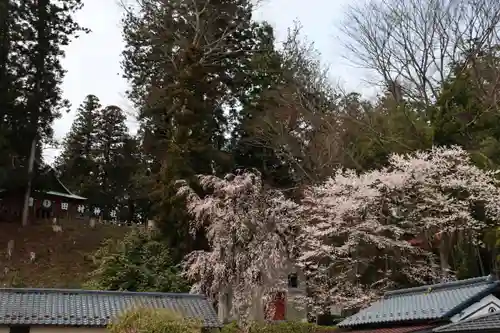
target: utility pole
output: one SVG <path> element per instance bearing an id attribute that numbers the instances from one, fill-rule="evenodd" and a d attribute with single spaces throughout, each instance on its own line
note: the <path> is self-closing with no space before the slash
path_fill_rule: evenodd
<path id="1" fill-rule="evenodd" d="M 29 200 L 32 190 L 32 185 L 35 169 L 35 161 L 38 138 L 38 129 L 39 115 L 41 111 L 44 93 L 42 88 L 42 84 L 44 76 L 45 66 L 45 59 L 47 51 L 50 46 L 46 30 L 48 21 L 48 5 L 50 0 L 36 0 L 37 8 L 36 28 L 37 34 L 37 43 L 35 47 L 36 56 L 34 65 L 35 69 L 35 86 L 30 101 L 26 104 L 31 114 L 31 129 L 33 137 L 31 143 L 28 161 L 28 177 L 24 199 L 22 215 L 22 226 L 27 226 L 29 222 Z"/>

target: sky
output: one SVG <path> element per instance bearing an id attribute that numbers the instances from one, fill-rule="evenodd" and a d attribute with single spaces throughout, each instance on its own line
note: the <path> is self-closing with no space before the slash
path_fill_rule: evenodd
<path id="1" fill-rule="evenodd" d="M 88 94 L 95 94 L 103 105 L 117 105 L 130 115 L 134 115 L 134 110 L 126 98 L 127 82 L 122 78 L 120 64 L 123 43 L 121 35 L 121 23 L 122 11 L 115 0 L 84 0 L 84 8 L 75 16 L 78 22 L 92 31 L 88 34 L 81 36 L 67 47 L 63 65 L 67 72 L 63 85 L 64 96 L 72 103 L 71 111 L 54 122 L 55 139 L 61 140 L 70 128 L 78 106 Z M 321 54 L 321 58 L 325 65 L 329 66 L 332 79 L 347 88 L 357 90 L 363 89 L 362 71 L 352 66 L 343 56 L 345 52 L 340 42 L 341 36 L 339 28 L 346 6 L 353 3 L 353 0 L 269 0 L 260 5 L 255 14 L 256 20 L 266 20 L 274 26 L 278 41 L 286 36 L 288 28 L 297 20 L 301 22 L 303 36 L 313 43 Z M 44 154 L 46 162 L 51 163 L 60 151 L 55 148 L 46 148 Z M 130 118 L 128 126 L 134 128 L 134 121 Z"/>

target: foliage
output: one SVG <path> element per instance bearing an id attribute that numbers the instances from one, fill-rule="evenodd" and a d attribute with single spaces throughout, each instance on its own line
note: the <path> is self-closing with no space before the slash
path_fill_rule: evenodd
<path id="1" fill-rule="evenodd" d="M 189 1 L 185 0 L 166 1 L 154 0 L 137 0 L 135 8 L 128 11 L 123 21 L 124 35 L 126 46 L 123 52 L 123 71 L 131 86 L 128 96 L 138 109 L 143 135 L 143 148 L 150 159 L 150 176 L 142 179 L 146 181 L 153 207 L 159 226 L 168 231 L 164 235 L 169 239 L 171 248 L 176 251 L 175 257 L 179 258 L 194 249 L 207 248 L 202 235 L 192 239 L 187 230 L 188 224 L 182 201 L 176 198 L 174 185 L 177 179 L 190 179 L 199 173 L 206 174 L 226 172 L 231 169 L 231 155 L 227 150 L 228 142 L 226 135 L 231 129 L 231 119 L 224 114 L 224 109 L 232 113 L 239 103 L 239 98 L 248 88 L 248 74 L 255 69 L 251 65 L 251 59 L 269 44 L 271 27 L 252 21 L 252 2 L 248 0 Z"/>
<path id="2" fill-rule="evenodd" d="M 297 322 L 286 322 L 276 323 L 270 322 L 272 323 L 259 324 L 255 324 L 249 328 L 249 333 L 280 333 L 284 332 L 299 333 L 311 333 L 332 332 L 336 329 L 330 327 L 330 328 L 319 326 L 314 324 Z"/>
<path id="3" fill-rule="evenodd" d="M 338 120 L 334 103 L 334 95 L 325 72 L 319 60 L 319 56 L 311 45 L 301 40 L 300 26 L 291 29 L 280 50 L 271 49 L 255 60 L 255 66 L 259 74 L 258 83 L 253 85 L 254 91 L 244 101 L 235 133 L 236 144 L 235 161 L 244 167 L 254 166 L 263 172 L 263 177 L 271 183 L 281 187 L 318 181 L 322 180 L 325 173 L 331 172 L 339 161 L 338 156 L 338 129 L 335 124 Z"/>
<path id="4" fill-rule="evenodd" d="M 475 163 L 485 168 L 496 168 L 500 163 L 498 150 L 500 138 L 500 133 L 496 125 L 500 119 L 500 114 L 498 110 L 498 84 L 500 56 L 498 45 L 481 47 L 479 53 L 475 50 L 479 47 L 473 44 L 470 51 L 466 52 L 460 60 L 452 66 L 452 75 L 443 84 L 439 98 L 432 112 L 432 118 L 434 133 L 434 142 L 438 145 L 458 144 L 472 153 Z"/>
<path id="5" fill-rule="evenodd" d="M 333 332 L 336 331 L 335 327 L 324 326 L 320 326 L 315 324 L 290 321 L 286 322 L 255 323 L 254 323 L 244 330 L 235 323 L 228 324 L 223 327 L 221 331 L 223 333 L 240 333 L 244 332 L 253 333 L 321 333 Z"/>
<path id="6" fill-rule="evenodd" d="M 240 333 L 242 330 L 239 326 L 237 322 L 232 322 L 228 324 L 226 324 L 224 325 L 221 330 L 221 333 Z"/>
<path id="7" fill-rule="evenodd" d="M 170 333 L 200 333 L 202 329 L 202 325 L 197 321 L 181 317 L 178 314 L 166 309 L 150 309 L 140 308 L 123 314 L 118 318 L 116 323 L 113 323 L 108 326 L 108 330 L 112 333 L 127 333 L 131 332 L 138 333 L 149 333 L 153 332 Z"/>
<path id="8" fill-rule="evenodd" d="M 429 151 L 420 151 L 410 155 L 391 155 L 388 167 L 360 174 L 350 171 L 340 171 L 332 178 L 323 184 L 308 188 L 305 192 L 301 208 L 301 218 L 307 223 L 299 241 L 303 246 L 301 265 L 306 269 L 313 302 L 319 311 L 332 304 L 349 308 L 367 304 L 386 290 L 406 285 L 421 284 L 434 281 L 449 273 L 448 248 L 459 239 L 481 244 L 483 231 L 500 223 L 500 211 L 497 204 L 500 197 L 496 172 L 482 170 L 473 165 L 466 152 L 458 147 L 448 148 L 434 148 Z M 420 239 L 432 249 L 436 243 L 437 236 L 440 250 L 439 264 L 433 253 L 425 248 L 412 246 L 408 241 L 412 239 Z"/>
<path id="9" fill-rule="evenodd" d="M 78 109 L 76 117 L 69 132 L 64 139 L 62 152 L 56 161 L 56 166 L 61 176 L 61 180 L 72 190 L 88 199 L 86 203 L 89 207 L 98 206 L 109 216 L 110 210 L 118 210 L 120 220 L 136 221 L 134 205 L 137 191 L 133 181 L 139 167 L 140 160 L 137 141 L 129 135 L 125 122 L 126 118 L 124 112 L 116 106 L 109 106 L 103 107 L 96 96 L 88 95 Z"/>
<path id="10" fill-rule="evenodd" d="M 68 101 L 63 100 L 61 86 L 65 72 L 61 64 L 61 59 L 65 53 L 64 49 L 75 35 L 84 30 L 74 19 L 74 15 L 82 6 L 81 0 L 70 0 L 62 2 L 43 0 L 34 2 L 26 1 L 10 1 L 2 0 L 0 4 L 1 11 L 0 18 L 0 136 L 3 140 L 2 147 L 3 154 L 0 164 L 9 187 L 25 186 L 29 178 L 26 171 L 28 158 L 33 140 L 37 141 L 35 156 L 41 158 L 41 143 L 50 143 L 52 138 L 52 123 L 68 105 Z M 17 173 L 22 173 L 25 177 L 17 177 Z"/>
<path id="11" fill-rule="evenodd" d="M 266 188 L 263 184 L 259 173 L 242 172 L 235 175 L 228 175 L 223 179 L 213 176 L 199 176 L 199 185 L 208 194 L 202 198 L 184 182 L 178 190 L 178 194 L 186 198 L 188 211 L 193 217 L 191 228 L 193 232 L 200 228 L 204 228 L 210 245 L 210 251 L 195 251 L 186 256 L 184 264 L 185 276 L 194 283 L 192 291 L 202 292 L 213 300 L 218 300 L 218 296 L 226 292 L 232 294 L 233 311 L 241 321 L 247 320 L 254 290 L 261 288 L 264 295 L 284 288 L 289 267 L 289 260 L 294 254 L 293 246 L 296 204 L 286 198 L 278 191 Z"/>
<path id="12" fill-rule="evenodd" d="M 95 156 L 96 140 L 97 142 L 96 120 L 102 107 L 98 98 L 93 95 L 87 95 L 78 109 L 70 130 L 64 139 L 62 153 L 57 157 L 56 166 L 60 174 L 60 178 L 67 187 L 78 194 L 88 198 L 87 204 L 92 205 L 97 203 L 96 197 L 99 193 L 99 185 L 96 178 L 98 171 L 98 165 Z"/>
<path id="13" fill-rule="evenodd" d="M 179 273 L 170 256 L 170 249 L 156 234 L 136 229 L 128 233 L 124 239 L 119 241 L 110 240 L 94 254 L 94 261 L 98 266 L 91 274 L 91 278 L 87 285 L 93 289 L 110 290 L 146 291 L 169 292 L 184 292 L 190 289 Z"/>

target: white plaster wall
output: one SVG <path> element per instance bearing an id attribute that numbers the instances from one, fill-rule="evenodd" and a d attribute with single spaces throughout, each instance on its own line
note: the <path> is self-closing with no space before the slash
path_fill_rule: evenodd
<path id="1" fill-rule="evenodd" d="M 294 300 L 295 296 L 305 294 L 305 276 L 298 268 L 289 261 L 285 263 L 286 274 L 283 274 L 287 280 L 287 274 L 296 273 L 298 278 L 298 288 L 289 288 L 287 293 L 286 304 L 286 312 L 285 316 L 286 320 L 307 321 L 307 309 Z M 222 322 L 227 322 L 238 319 L 231 316 L 232 297 L 230 288 L 222 291 L 219 297 L 217 308 L 219 320 Z M 250 314 L 250 320 L 259 321 L 264 321 L 264 302 L 262 288 L 255 288 L 252 294 L 252 306 Z"/>
<path id="2" fill-rule="evenodd" d="M 455 315 L 451 319 L 452 322 L 457 322 L 461 320 L 468 319 L 487 314 L 493 312 L 500 312 L 500 300 L 492 295 L 488 295 L 479 301 L 473 304 L 460 313 Z"/>

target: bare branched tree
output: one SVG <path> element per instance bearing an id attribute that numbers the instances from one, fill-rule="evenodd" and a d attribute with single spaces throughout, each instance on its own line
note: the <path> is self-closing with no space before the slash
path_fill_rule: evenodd
<path id="1" fill-rule="evenodd" d="M 480 50 L 499 43 L 498 37 L 500 16 L 500 2 L 495 0 L 431 0 L 427 1 L 415 0 L 371 0 L 367 3 L 350 6 L 342 29 L 346 37 L 346 47 L 349 52 L 348 59 L 353 60 L 354 64 L 370 70 L 377 74 L 380 83 L 389 88 L 396 82 L 400 84 L 406 97 L 413 100 L 422 101 L 428 105 L 437 99 L 442 83 L 454 74 L 454 66 L 458 63 L 463 63 L 464 57 L 474 57 Z"/>
<path id="2" fill-rule="evenodd" d="M 333 87 L 328 71 L 320 61 L 319 55 L 312 45 L 303 39 L 300 33 L 301 26 L 297 23 L 290 31 L 279 52 L 280 64 L 278 82 L 263 92 L 262 101 L 263 116 L 254 120 L 252 125 L 254 145 L 274 150 L 293 171 L 293 175 L 297 184 L 311 184 L 319 182 L 334 174 L 339 167 L 346 166 L 361 168 L 358 162 L 358 158 L 346 139 L 353 129 L 361 124 L 352 121 L 360 116 L 369 105 L 362 102 L 357 95 L 345 94 Z"/>

